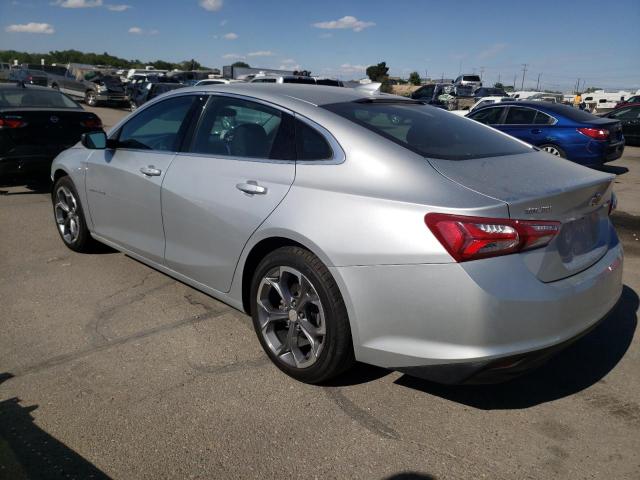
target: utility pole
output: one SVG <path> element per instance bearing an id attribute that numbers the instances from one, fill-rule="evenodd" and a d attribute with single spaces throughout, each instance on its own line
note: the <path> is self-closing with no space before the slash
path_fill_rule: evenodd
<path id="1" fill-rule="evenodd" d="M 480 68 L 480 79 L 482 82 L 484 72 L 486 67 L 482 66 Z"/>
<path id="2" fill-rule="evenodd" d="M 517 74 L 514 74 L 513 86 L 514 92 L 516 88 L 516 84 Z"/>
<path id="3" fill-rule="evenodd" d="M 500 83 L 501 81 L 501 75 L 499 72 L 498 76 L 498 80 L 497 83 Z"/>
<path id="4" fill-rule="evenodd" d="M 575 89 L 575 94 L 578 94 L 579 92 L 580 78 L 578 78 L 577 81 Z"/>
<path id="5" fill-rule="evenodd" d="M 522 64 L 523 70 L 522 69 L 523 74 L 522 77 L 521 90 L 524 90 L 524 85 L 525 75 L 527 70 L 528 64 L 524 63 L 526 64 Z"/>
<path id="6" fill-rule="evenodd" d="M 541 73 L 539 73 L 538 76 L 537 81 L 536 90 L 539 91 L 539 89 Z"/>

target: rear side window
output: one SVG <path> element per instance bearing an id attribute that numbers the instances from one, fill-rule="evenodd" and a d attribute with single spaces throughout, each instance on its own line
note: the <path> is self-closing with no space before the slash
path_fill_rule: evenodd
<path id="1" fill-rule="evenodd" d="M 400 101 L 392 103 L 388 101 L 372 102 L 361 101 L 326 105 L 322 107 L 422 156 L 450 160 L 463 160 L 530 152 L 531 150 L 514 139 L 441 109 L 409 101 Z"/>
<path id="2" fill-rule="evenodd" d="M 303 122 L 296 120 L 296 142 L 297 158 L 300 160 L 324 160 L 332 158 L 333 152 L 323 135 L 313 128 Z"/>
<path id="3" fill-rule="evenodd" d="M 522 125 L 533 124 L 536 114 L 536 110 L 528 108 L 516 107 L 510 107 L 508 111 L 505 119 L 504 124 L 518 125 Z"/>
<path id="4" fill-rule="evenodd" d="M 291 116 L 279 110 L 260 103 L 222 96 L 212 96 L 207 105 L 199 125 L 190 151 L 194 153 L 209 154 L 217 156 L 242 157 L 268 159 L 293 160 L 295 156 L 293 125 Z"/>
<path id="5" fill-rule="evenodd" d="M 554 118 L 540 111 L 537 111 L 534 121 L 535 124 L 542 125 L 549 125 L 554 123 Z"/>
<path id="6" fill-rule="evenodd" d="M 315 85 L 316 83 L 315 79 L 307 77 L 286 77 L 283 79 L 283 83 L 305 84 L 310 84 Z"/>

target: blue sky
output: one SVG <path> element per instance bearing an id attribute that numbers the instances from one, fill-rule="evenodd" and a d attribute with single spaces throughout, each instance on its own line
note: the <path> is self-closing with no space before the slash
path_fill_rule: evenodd
<path id="1" fill-rule="evenodd" d="M 85 51 L 105 52 L 130 59 L 176 61 L 193 58 L 208 66 L 219 67 L 241 58 L 253 66 L 274 67 L 300 66 L 313 72 L 347 79 L 363 77 L 365 66 L 384 60 L 391 68 L 391 75 L 407 76 L 413 70 L 435 77 L 455 77 L 462 71 L 479 73 L 483 66 L 485 82 L 511 84 L 516 76 L 518 89 L 522 81 L 522 64 L 528 64 L 524 88 L 535 86 L 539 73 L 542 88 L 572 89 L 578 77 L 586 80 L 586 86 L 640 89 L 640 0 L 601 1 L 541 0 L 536 2 L 500 1 L 439 1 L 272 0 L 179 0 L 165 2 L 144 0 L 0 0 L 0 48 L 42 52 L 72 48 Z"/>

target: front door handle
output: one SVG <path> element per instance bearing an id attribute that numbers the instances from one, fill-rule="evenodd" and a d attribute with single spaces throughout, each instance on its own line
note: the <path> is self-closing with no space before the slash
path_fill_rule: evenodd
<path id="1" fill-rule="evenodd" d="M 156 168 L 152 165 L 148 165 L 150 166 L 140 168 L 140 172 L 147 176 L 160 176 L 162 172 L 161 170 Z"/>
<path id="2" fill-rule="evenodd" d="M 535 128 L 531 130 L 531 133 L 534 134 L 539 134 L 541 133 L 541 129 Z"/>
<path id="3" fill-rule="evenodd" d="M 238 183 L 236 186 L 237 189 L 243 192 L 251 195 L 260 194 L 267 194 L 267 188 L 259 185 L 256 181 L 249 180 L 245 183 Z"/>

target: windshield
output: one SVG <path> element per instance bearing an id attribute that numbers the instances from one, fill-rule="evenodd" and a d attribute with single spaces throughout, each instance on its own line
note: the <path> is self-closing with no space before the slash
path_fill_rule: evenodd
<path id="1" fill-rule="evenodd" d="M 532 150 L 518 141 L 479 124 L 437 108 L 411 102 L 403 102 L 391 103 L 353 102 L 325 105 L 324 108 L 345 118 L 408 149 L 423 156 L 451 160 L 462 160 L 525 153 Z"/>
<path id="2" fill-rule="evenodd" d="M 52 90 L 41 90 L 22 88 L 14 89 L 0 89 L 0 107 L 11 108 L 25 107 L 58 108 L 81 108 L 77 103 L 62 93 Z"/>
<path id="3" fill-rule="evenodd" d="M 469 81 L 478 82 L 480 81 L 480 77 L 475 75 L 467 75 L 463 76 L 463 81 Z"/>

